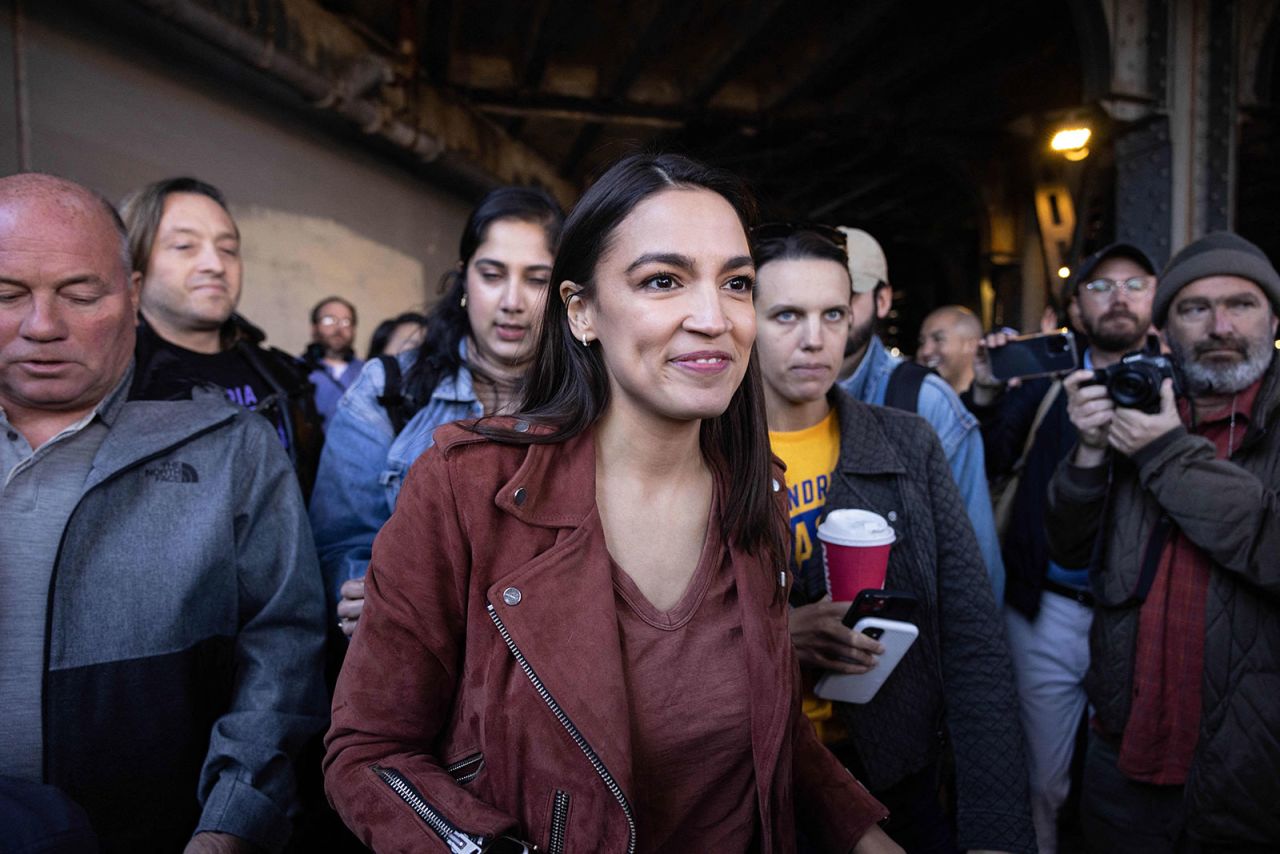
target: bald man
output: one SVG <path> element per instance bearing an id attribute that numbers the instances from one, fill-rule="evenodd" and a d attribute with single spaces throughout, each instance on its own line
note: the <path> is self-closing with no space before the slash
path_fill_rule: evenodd
<path id="1" fill-rule="evenodd" d="M 927 316 L 921 328 L 916 362 L 935 370 L 959 394 L 963 394 L 971 387 L 974 377 L 974 361 L 983 333 L 981 322 L 971 309 L 958 305 L 948 305 L 936 309 Z"/>
<path id="2" fill-rule="evenodd" d="M 54 785 L 84 809 L 104 851 L 248 852 L 282 850 L 289 836 L 294 787 L 292 753 L 327 720 L 322 674 L 323 592 L 298 484 L 270 425 L 211 390 L 184 401 L 128 401 L 140 283 L 131 274 L 123 223 L 107 201 L 78 184 L 46 175 L 24 174 L 0 179 L 0 575 L 6 591 L 0 633 L 0 773 L 21 782 Z"/>

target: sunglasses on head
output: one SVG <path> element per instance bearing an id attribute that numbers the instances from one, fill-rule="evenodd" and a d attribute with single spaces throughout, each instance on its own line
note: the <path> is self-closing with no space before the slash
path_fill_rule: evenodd
<path id="1" fill-rule="evenodd" d="M 839 228 L 820 223 L 806 222 L 773 222 L 759 225 L 752 229 L 750 235 L 752 242 L 785 239 L 798 233 L 807 232 L 815 234 L 828 240 L 843 251 L 847 251 L 847 235 Z"/>

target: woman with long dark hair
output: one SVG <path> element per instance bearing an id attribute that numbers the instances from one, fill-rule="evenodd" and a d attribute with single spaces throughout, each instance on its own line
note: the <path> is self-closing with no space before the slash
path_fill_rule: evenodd
<path id="1" fill-rule="evenodd" d="M 746 233 L 752 205 L 735 179 L 680 157 L 636 155 L 617 163 L 583 196 L 566 223 L 534 363 L 516 416 L 446 427 L 409 478 L 396 512 L 378 538 L 368 577 L 366 610 L 338 683 L 325 763 L 328 795 L 349 826 L 374 850 L 606 852 L 793 851 L 797 809 L 828 851 L 897 851 L 876 825 L 884 810 L 820 745 L 800 711 L 796 661 L 787 633 L 786 500 L 769 449 L 760 378 L 754 355 L 753 268 Z"/>
<path id="2" fill-rule="evenodd" d="M 393 512 L 405 473 L 432 441 L 436 427 L 458 419 L 505 412 L 514 406 L 517 387 L 531 360 L 564 213 L 542 189 L 504 186 L 487 194 L 469 216 L 461 238 L 457 266 L 443 277 L 441 298 L 428 314 L 424 345 L 398 357 L 391 378 L 378 359 L 371 360 L 342 399 L 329 424 L 309 513 L 328 593 L 341 629 L 350 636 L 363 608 L 363 580 L 375 535 Z"/>

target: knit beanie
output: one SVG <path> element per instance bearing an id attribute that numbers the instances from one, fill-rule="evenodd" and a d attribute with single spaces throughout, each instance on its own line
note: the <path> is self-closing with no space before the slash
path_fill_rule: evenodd
<path id="1" fill-rule="evenodd" d="M 1227 275 L 1236 276 L 1252 281 L 1264 291 L 1275 313 L 1280 314 L 1280 275 L 1265 254 L 1256 245 L 1234 233 L 1221 231 L 1208 234 L 1185 247 L 1173 257 L 1160 276 L 1153 304 L 1153 319 L 1157 328 L 1163 329 L 1173 297 L 1185 286 L 1202 278 Z"/>

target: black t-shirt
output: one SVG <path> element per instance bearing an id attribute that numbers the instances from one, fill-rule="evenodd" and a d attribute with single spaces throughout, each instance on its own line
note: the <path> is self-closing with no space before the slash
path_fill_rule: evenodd
<path id="1" fill-rule="evenodd" d="M 154 400 L 189 399 L 194 385 L 214 385 L 224 390 L 229 400 L 252 411 L 258 411 L 271 421 L 287 452 L 289 448 L 283 413 L 286 402 L 280 399 L 265 377 L 258 373 L 237 346 L 215 354 L 200 353 L 176 345 L 160 337 L 146 323 L 138 327 L 137 367 L 130 395 L 131 399 Z"/>

